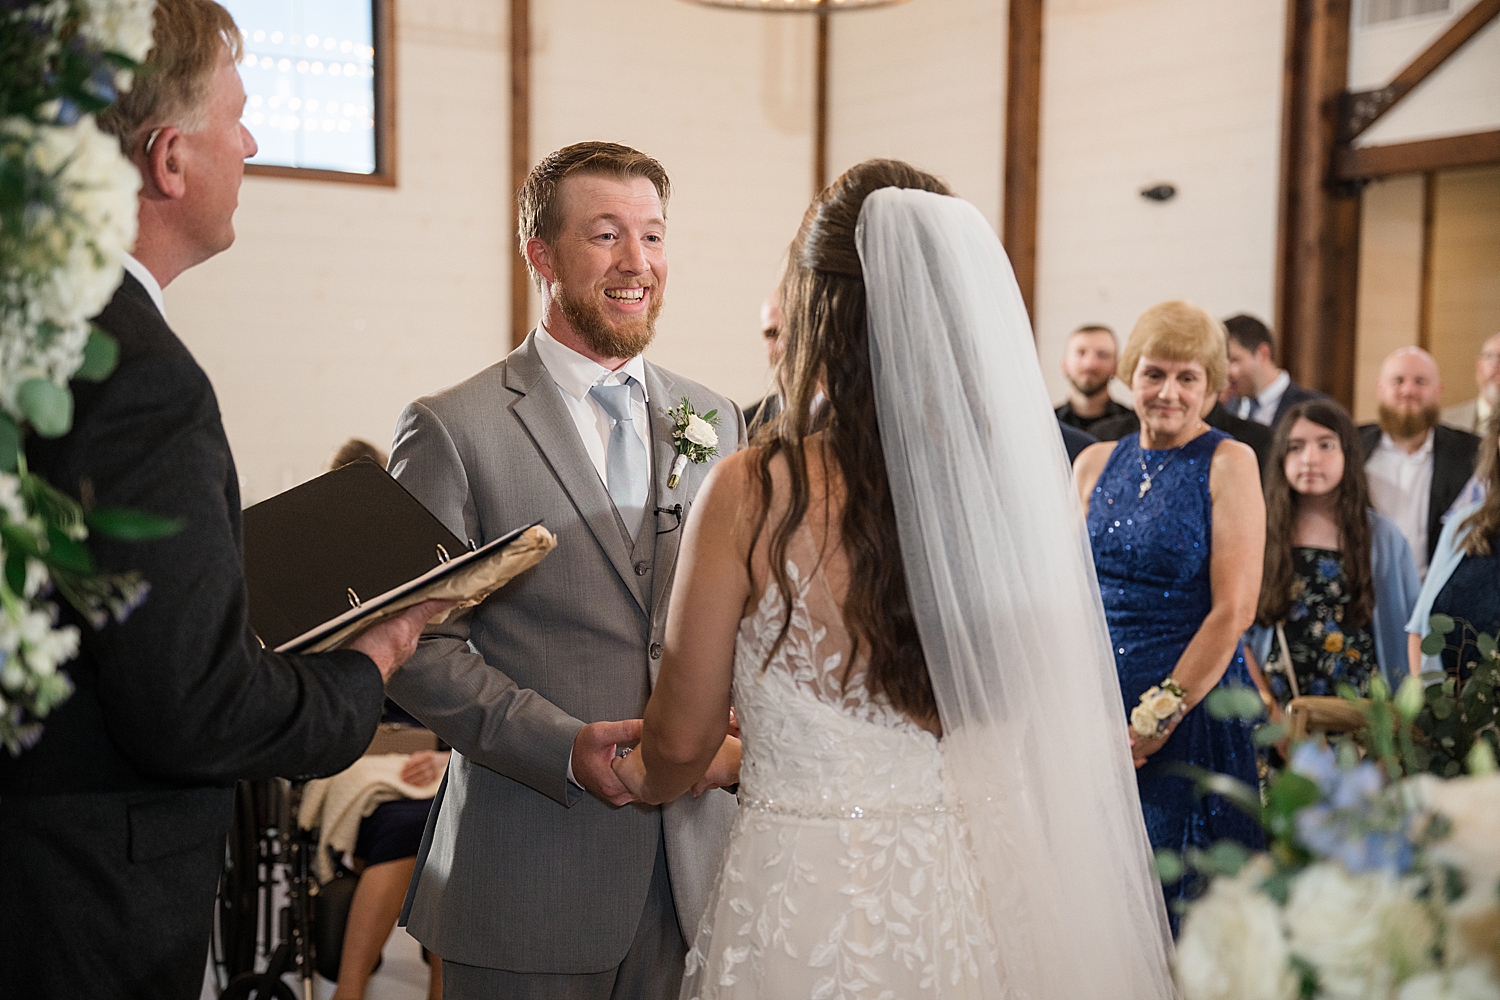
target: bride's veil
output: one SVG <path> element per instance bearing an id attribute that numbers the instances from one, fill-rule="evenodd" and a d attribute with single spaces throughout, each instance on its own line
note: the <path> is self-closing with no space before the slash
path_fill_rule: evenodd
<path id="1" fill-rule="evenodd" d="M 886 187 L 866 197 L 855 235 L 863 268 L 878 417 L 909 592 L 945 733 L 946 752 L 971 830 L 1009 996 L 1031 1000 L 1159 999 L 1176 995 L 1168 968 L 1171 946 L 1162 893 L 1155 876 L 1127 745 L 1127 721 L 1078 498 L 1040 372 L 1028 317 L 1007 257 L 984 217 L 966 201 L 922 191 Z"/>

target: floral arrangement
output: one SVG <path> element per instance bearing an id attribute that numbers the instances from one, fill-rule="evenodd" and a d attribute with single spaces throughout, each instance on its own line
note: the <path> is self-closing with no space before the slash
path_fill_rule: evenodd
<path id="1" fill-rule="evenodd" d="M 1422 681 L 1411 677 L 1393 701 L 1382 680 L 1373 679 L 1369 712 L 1370 754 L 1362 759 L 1354 741 L 1346 736 L 1333 745 L 1308 739 L 1295 746 L 1288 766 L 1268 783 L 1263 796 L 1220 775 L 1197 772 L 1200 791 L 1213 790 L 1259 816 L 1268 833 L 1269 851 L 1254 856 L 1230 841 L 1183 858 L 1166 851 L 1157 856 L 1163 878 L 1180 878 L 1186 864 L 1210 880 L 1205 893 L 1187 906 L 1175 958 L 1175 975 L 1187 1000 L 1500 1000 L 1500 779 L 1487 743 L 1478 742 L 1467 761 L 1471 775 L 1445 780 L 1429 774 L 1402 777 L 1411 766 L 1411 724 L 1423 701 Z M 1218 715 L 1252 717 L 1247 698 L 1228 692 L 1209 709 Z M 1282 735 L 1267 725 L 1263 744 Z"/>
<path id="2" fill-rule="evenodd" d="M 676 488 L 682 472 L 689 460 L 700 465 L 717 455 L 718 438 L 716 428 L 718 421 L 718 409 L 711 410 L 701 416 L 696 413 L 690 401 L 685 396 L 679 405 L 667 410 L 667 415 L 673 422 L 674 427 L 672 435 L 677 454 L 670 472 L 667 488 Z"/>
<path id="3" fill-rule="evenodd" d="M 41 720 L 72 693 L 71 681 L 59 668 L 77 654 L 81 636 L 77 626 L 60 626 L 56 596 L 68 601 L 95 627 L 124 618 L 148 590 L 136 574 L 99 574 L 86 544 L 90 532 L 122 539 L 159 537 L 177 529 L 173 522 L 127 511 L 84 507 L 26 469 L 24 434 L 58 438 L 71 430 L 73 411 L 70 379 L 103 380 L 114 370 L 118 351 L 109 337 L 88 322 L 105 306 L 122 279 L 122 259 L 135 240 L 138 172 L 121 153 L 117 139 L 98 130 L 93 118 L 128 87 L 151 45 L 153 0 L 54 0 L 31 3 L 11 1 L 0 4 L 0 744 L 16 755 L 41 737 Z"/>

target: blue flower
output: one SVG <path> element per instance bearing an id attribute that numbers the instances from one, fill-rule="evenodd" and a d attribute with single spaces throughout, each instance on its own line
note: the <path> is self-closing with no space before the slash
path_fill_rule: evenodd
<path id="1" fill-rule="evenodd" d="M 1294 622 L 1299 621 L 1306 617 L 1308 613 L 1308 609 L 1305 603 L 1298 601 L 1291 604 L 1288 611 L 1287 616 L 1288 621 Z"/>
<path id="2" fill-rule="evenodd" d="M 1337 576 L 1340 568 L 1337 560 L 1325 557 L 1319 560 L 1317 566 L 1317 572 L 1319 576 L 1325 579 L 1332 579 Z"/>
<path id="3" fill-rule="evenodd" d="M 1408 820 L 1402 812 L 1392 809 L 1388 796 L 1381 796 L 1387 780 L 1378 765 L 1367 761 L 1347 769 L 1339 767 L 1335 750 L 1307 740 L 1292 753 L 1291 770 L 1315 782 L 1323 794 L 1323 800 L 1296 813 L 1296 829 L 1300 843 L 1318 857 L 1335 859 L 1353 874 L 1378 870 L 1405 872 L 1412 864 L 1413 846 L 1407 834 Z"/>
<path id="4" fill-rule="evenodd" d="M 1324 622 L 1326 632 L 1331 633 L 1338 633 L 1342 630 L 1336 620 L 1332 619 L 1329 619 Z"/>

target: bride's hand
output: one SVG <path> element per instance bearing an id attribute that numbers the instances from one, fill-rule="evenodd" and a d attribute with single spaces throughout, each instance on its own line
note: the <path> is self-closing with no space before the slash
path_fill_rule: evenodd
<path id="1" fill-rule="evenodd" d="M 728 735 L 724 741 L 704 776 L 692 787 L 691 792 L 694 797 L 701 796 L 706 790 L 737 784 L 739 780 L 742 748 L 740 739 L 733 735 Z"/>
<path id="2" fill-rule="evenodd" d="M 637 801 L 649 801 L 645 795 L 646 771 L 643 758 L 639 752 L 639 744 L 623 756 L 618 756 L 610 763 L 615 775 Z"/>

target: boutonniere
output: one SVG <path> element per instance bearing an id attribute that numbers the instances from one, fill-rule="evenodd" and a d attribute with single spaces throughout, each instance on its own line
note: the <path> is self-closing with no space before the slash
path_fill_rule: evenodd
<path id="1" fill-rule="evenodd" d="M 701 415 L 696 413 L 690 401 L 685 396 L 680 405 L 666 410 L 674 425 L 672 435 L 677 454 L 672 466 L 667 484 L 668 488 L 676 488 L 682 472 L 689 461 L 699 464 L 706 462 L 717 455 L 718 436 L 715 428 L 718 422 L 718 412 L 716 408 Z"/>

